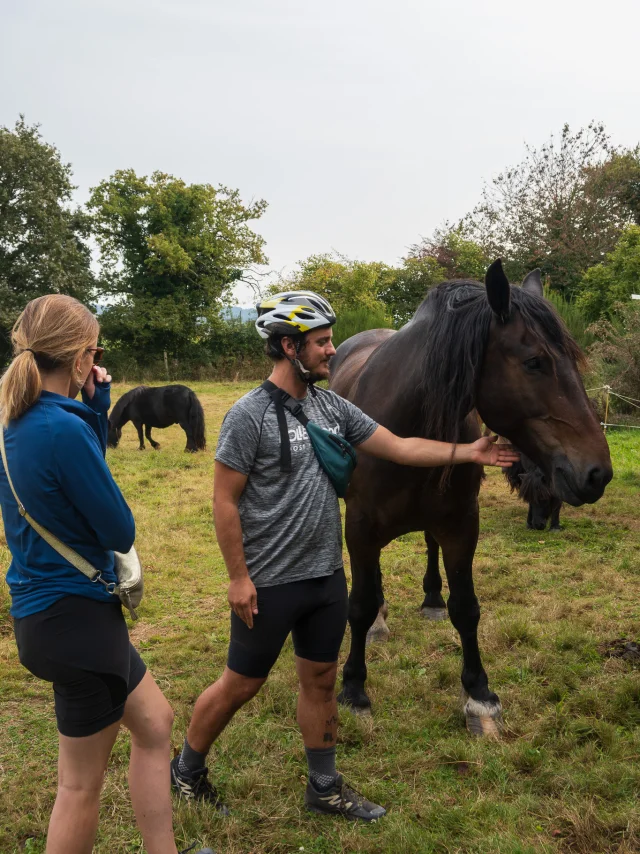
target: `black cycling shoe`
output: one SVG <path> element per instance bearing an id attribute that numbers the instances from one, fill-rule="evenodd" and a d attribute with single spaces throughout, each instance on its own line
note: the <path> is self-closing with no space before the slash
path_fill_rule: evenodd
<path id="1" fill-rule="evenodd" d="M 213 805 L 217 812 L 225 816 L 229 816 L 229 810 L 226 805 L 222 803 L 216 788 L 207 780 L 208 769 L 204 768 L 188 774 L 181 772 L 178 767 L 179 757 L 175 757 L 171 762 L 171 781 L 172 789 L 187 800 L 195 800 L 204 801 Z"/>
<path id="2" fill-rule="evenodd" d="M 334 784 L 328 791 L 318 792 L 309 780 L 305 794 L 305 805 L 307 809 L 316 813 L 341 815 L 349 819 L 370 822 L 377 820 L 386 814 L 386 809 L 369 801 L 346 784 L 342 776 L 338 775 Z"/>

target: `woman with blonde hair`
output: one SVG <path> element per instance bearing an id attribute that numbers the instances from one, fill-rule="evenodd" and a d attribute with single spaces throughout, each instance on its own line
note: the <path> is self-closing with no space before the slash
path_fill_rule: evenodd
<path id="1" fill-rule="evenodd" d="M 59 736 L 58 788 L 47 836 L 46 854 L 88 854 L 92 851 L 98 824 L 99 799 L 107 762 L 121 723 L 131 732 L 129 787 L 137 822 L 148 854 L 178 854 L 173 835 L 168 762 L 173 711 L 130 641 L 119 601 L 103 584 L 94 584 L 55 550 L 27 523 L 14 497 L 4 466 L 0 463 L 0 505 L 12 560 L 7 576 L 12 602 L 11 610 L 20 661 L 35 677 L 52 683 Z M 0 427 L 4 432 L 7 468 L 20 503 L 39 524 L 85 558 L 109 582 L 116 582 L 113 551 L 128 552 L 135 539 L 134 519 L 104 460 L 111 377 L 99 364 L 103 351 L 98 345 L 99 324 L 90 311 L 72 297 L 51 294 L 29 302 L 11 333 L 15 356 L 0 381 Z M 74 400 L 82 390 L 82 402 Z"/>

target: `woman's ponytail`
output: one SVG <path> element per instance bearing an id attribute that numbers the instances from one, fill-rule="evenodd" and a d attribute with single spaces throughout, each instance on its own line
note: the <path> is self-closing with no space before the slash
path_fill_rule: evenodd
<path id="1" fill-rule="evenodd" d="M 10 421 L 19 417 L 38 400 L 42 389 L 40 373 L 38 369 L 34 353 L 29 349 L 25 349 L 15 357 L 0 380 L 0 421 L 3 427 L 7 426 Z"/>

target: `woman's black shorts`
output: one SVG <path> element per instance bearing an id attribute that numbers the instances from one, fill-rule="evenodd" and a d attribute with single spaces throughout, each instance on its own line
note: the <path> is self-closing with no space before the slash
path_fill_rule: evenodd
<path id="1" fill-rule="evenodd" d="M 101 602 L 77 596 L 66 596 L 42 612 L 15 620 L 14 627 L 20 661 L 37 678 L 53 683 L 56 718 L 59 732 L 64 736 L 81 737 L 95 734 L 122 718 L 127 697 L 138 686 L 146 671 L 146 666 L 130 642 L 126 623 L 119 602 Z"/>
<path id="2" fill-rule="evenodd" d="M 337 660 L 347 621 L 348 599 L 344 568 L 331 575 L 266 587 L 257 588 L 258 615 L 254 615 L 252 630 L 232 611 L 231 616 L 231 635 L 227 665 L 229 669 L 244 676 L 255 678 L 265 678 L 275 663 L 288 636 L 292 634 L 295 652 L 298 657 L 317 662 L 333 662 Z"/>

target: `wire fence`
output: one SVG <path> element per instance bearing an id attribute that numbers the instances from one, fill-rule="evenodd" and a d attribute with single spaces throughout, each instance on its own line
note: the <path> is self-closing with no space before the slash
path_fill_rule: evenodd
<path id="1" fill-rule="evenodd" d="M 600 392 L 604 392 L 605 402 L 605 412 L 604 421 L 600 422 L 605 433 L 609 427 L 628 429 L 640 429 L 640 425 L 630 424 L 619 424 L 609 423 L 608 418 L 611 398 L 612 396 L 621 400 L 625 403 L 640 410 L 640 400 L 631 398 L 616 392 L 610 385 L 603 385 L 603 386 L 586 390 L 587 393 Z"/>

